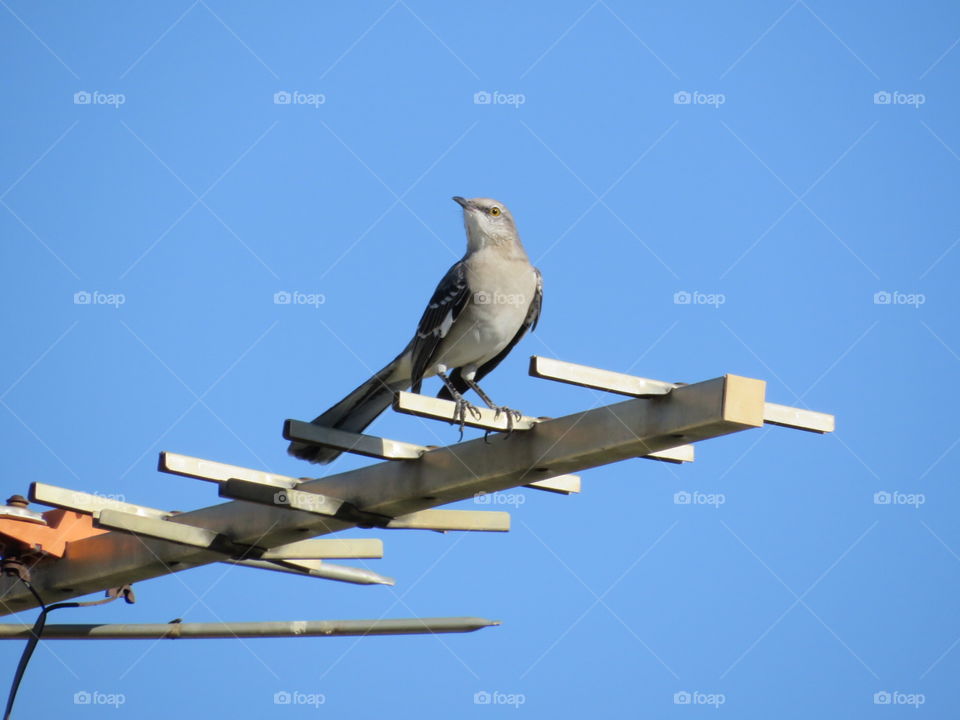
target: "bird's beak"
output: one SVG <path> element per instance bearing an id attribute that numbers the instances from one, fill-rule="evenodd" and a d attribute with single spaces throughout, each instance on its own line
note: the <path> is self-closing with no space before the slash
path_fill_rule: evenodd
<path id="1" fill-rule="evenodd" d="M 469 208 L 469 201 L 464 198 L 460 196 L 453 196 L 453 200 L 466 210 Z"/>

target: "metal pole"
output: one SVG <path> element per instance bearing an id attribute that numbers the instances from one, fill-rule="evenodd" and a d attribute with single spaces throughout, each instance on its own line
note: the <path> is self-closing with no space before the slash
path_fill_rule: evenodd
<path id="1" fill-rule="evenodd" d="M 46 625 L 41 639 L 101 640 L 110 639 L 200 639 L 317 637 L 383 635 L 457 633 L 473 632 L 482 628 L 499 625 L 499 621 L 473 617 L 452 617 L 448 618 L 422 618 L 367 620 L 240 622 L 210 623 L 103 624 L 70 624 Z M 0 640 L 23 640 L 30 636 L 31 626 L 23 624 L 0 624 Z"/>

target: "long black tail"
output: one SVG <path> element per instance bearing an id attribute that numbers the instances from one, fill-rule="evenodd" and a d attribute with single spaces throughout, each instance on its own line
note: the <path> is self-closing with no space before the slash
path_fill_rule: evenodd
<path id="1" fill-rule="evenodd" d="M 410 388 L 411 378 L 397 377 L 397 372 L 401 359 L 401 355 L 349 394 L 342 400 L 312 421 L 313 424 L 334 428 L 357 433 L 361 432 L 389 407 L 396 392 Z M 338 450 L 319 446 L 312 446 L 292 441 L 288 448 L 288 453 L 298 458 L 321 464 L 330 463 L 342 453 Z"/>

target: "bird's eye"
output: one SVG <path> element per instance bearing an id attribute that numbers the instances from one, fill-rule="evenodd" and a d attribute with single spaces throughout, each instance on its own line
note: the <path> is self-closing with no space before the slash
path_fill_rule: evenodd
<path id="1" fill-rule="evenodd" d="M 501 210 L 499 207 L 495 206 L 490 209 L 489 213 L 493 216 L 498 216 L 501 214 Z"/>

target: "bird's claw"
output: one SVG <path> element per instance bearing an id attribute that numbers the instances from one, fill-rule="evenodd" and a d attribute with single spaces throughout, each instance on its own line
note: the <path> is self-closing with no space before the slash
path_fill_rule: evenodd
<path id="1" fill-rule="evenodd" d="M 481 414 L 478 408 L 477 408 L 465 399 L 460 396 L 455 402 L 454 422 L 459 425 L 460 435 L 462 441 L 467 411 L 476 420 L 481 419 Z"/>
<path id="2" fill-rule="evenodd" d="M 506 431 L 508 435 L 513 432 L 515 422 L 518 422 L 522 417 L 522 413 L 514 409 L 504 406 L 494 406 L 495 415 L 494 415 L 496 421 L 502 414 L 506 414 L 507 425 L 507 429 Z"/>

